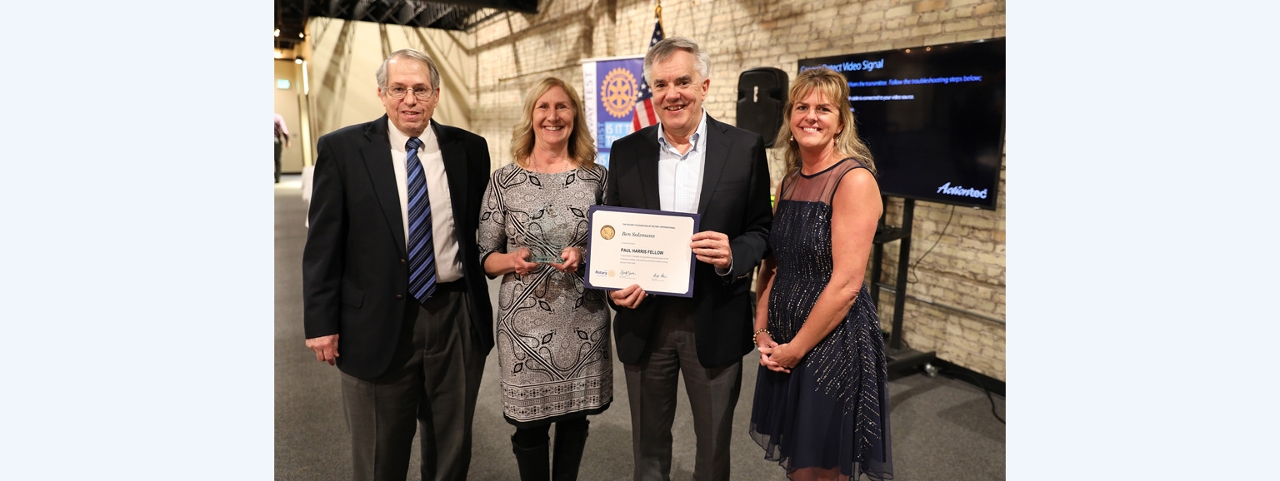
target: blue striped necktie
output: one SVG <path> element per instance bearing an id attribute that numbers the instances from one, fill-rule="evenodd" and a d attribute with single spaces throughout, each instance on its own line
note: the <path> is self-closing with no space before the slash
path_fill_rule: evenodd
<path id="1" fill-rule="evenodd" d="M 407 153 L 406 166 L 408 189 L 408 225 L 409 289 L 411 294 L 420 302 L 425 302 L 434 292 L 436 284 L 436 271 L 431 226 L 431 209 L 424 172 L 418 157 L 418 150 L 424 144 L 417 137 L 409 139 L 406 145 Z"/>

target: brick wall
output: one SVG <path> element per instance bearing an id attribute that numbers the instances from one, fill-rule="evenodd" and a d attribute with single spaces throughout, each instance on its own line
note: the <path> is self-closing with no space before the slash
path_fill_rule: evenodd
<path id="1" fill-rule="evenodd" d="M 737 75 L 748 68 L 777 67 L 794 76 L 798 59 L 1005 37 L 1005 1 L 981 0 L 876 0 L 859 2 L 791 0 L 669 0 L 663 3 L 663 24 L 668 36 L 688 36 L 709 50 L 713 59 L 711 90 L 704 105 L 712 117 L 734 124 Z M 919 350 L 935 350 L 940 358 L 1001 380 L 1005 379 L 1005 273 L 1004 172 L 1002 167 L 997 210 L 987 211 L 920 202 L 916 204 L 910 275 L 904 317 L 904 339 L 908 345 Z M 507 151 L 524 90 L 544 76 L 556 76 L 580 86 L 582 59 L 644 54 L 652 28 L 654 1 L 616 1 L 559 0 L 541 3 L 539 14 L 503 13 L 474 29 L 474 46 L 469 51 L 477 66 L 471 122 L 472 129 L 489 140 L 495 168 L 510 161 Z M 883 277 L 890 285 L 896 274 L 897 243 L 886 245 Z M 886 330 L 892 317 L 893 293 L 881 293 L 881 317 Z M 886 207 L 890 224 L 901 223 L 901 199 L 893 200 Z M 774 182 L 782 175 L 777 151 L 771 153 Z"/>

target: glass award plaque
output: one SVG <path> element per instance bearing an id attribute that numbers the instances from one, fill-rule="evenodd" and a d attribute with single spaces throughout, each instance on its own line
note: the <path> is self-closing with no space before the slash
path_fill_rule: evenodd
<path id="1" fill-rule="evenodd" d="M 571 216 L 563 215 L 554 205 L 546 204 L 532 219 L 530 238 L 531 243 L 529 247 L 532 254 L 531 262 L 544 263 L 564 263 L 560 255 L 564 248 L 568 246 L 573 237 Z"/>

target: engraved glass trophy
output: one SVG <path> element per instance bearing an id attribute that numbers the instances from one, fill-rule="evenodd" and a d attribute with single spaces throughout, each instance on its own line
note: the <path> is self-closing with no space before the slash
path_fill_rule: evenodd
<path id="1" fill-rule="evenodd" d="M 543 263 L 564 263 L 560 255 L 564 248 L 568 246 L 572 238 L 572 227 L 574 223 L 571 215 L 566 215 L 554 206 L 548 203 L 532 218 L 531 241 L 532 262 Z"/>

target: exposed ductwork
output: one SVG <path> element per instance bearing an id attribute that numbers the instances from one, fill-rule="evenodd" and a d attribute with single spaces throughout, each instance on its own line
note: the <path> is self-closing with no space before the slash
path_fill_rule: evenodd
<path id="1" fill-rule="evenodd" d="M 275 48 L 288 51 L 304 40 L 306 21 L 312 17 L 321 17 L 428 28 L 467 31 L 480 22 L 501 11 L 513 11 L 525 13 L 537 13 L 537 0 L 452 0 L 436 1 L 414 0 L 275 0 Z"/>

